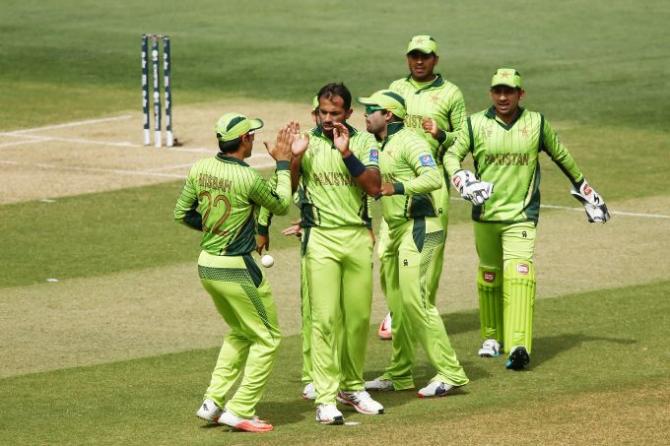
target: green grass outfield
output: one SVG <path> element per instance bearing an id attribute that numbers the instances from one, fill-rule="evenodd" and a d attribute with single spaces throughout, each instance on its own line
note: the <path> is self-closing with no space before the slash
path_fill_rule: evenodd
<path id="1" fill-rule="evenodd" d="M 664 26 L 670 17 L 670 8 L 664 0 L 650 0 L 640 3 L 621 0 L 524 1 L 501 5 L 485 0 L 447 3 L 437 0 L 408 3 L 404 1 L 377 2 L 289 0 L 278 2 L 251 0 L 243 2 L 203 0 L 187 3 L 175 0 L 120 1 L 104 5 L 92 0 L 5 0 L 0 18 L 0 90 L 4 92 L 0 112 L 0 129 L 12 129 L 113 113 L 125 109 L 137 110 L 140 103 L 139 78 L 140 33 L 147 32 L 167 33 L 172 37 L 174 106 L 197 101 L 218 99 L 226 95 L 282 99 L 306 103 L 325 81 L 344 80 L 358 96 L 380 89 L 406 72 L 403 54 L 411 34 L 431 33 L 440 44 L 441 68 L 463 90 L 471 112 L 486 106 L 486 86 L 494 69 L 501 65 L 516 66 L 525 77 L 529 104 L 544 111 L 550 119 L 566 119 L 628 127 L 658 127 L 664 122 L 669 50 Z"/>
<path id="2" fill-rule="evenodd" d="M 199 235 L 173 223 L 171 213 L 182 182 L 174 182 L 59 198 L 53 204 L 36 201 L 0 205 L 0 431 L 0 444 L 371 444 L 663 444 L 670 433 L 668 420 L 670 359 L 665 342 L 670 336 L 668 262 L 670 220 L 617 216 L 604 227 L 587 225 L 583 213 L 543 209 L 538 247 L 540 275 L 532 368 L 526 373 L 504 371 L 503 359 L 483 360 L 474 355 L 479 342 L 476 311 L 448 312 L 444 317 L 454 345 L 472 381 L 460 395 L 422 402 L 410 392 L 381 394 L 388 413 L 378 418 L 344 413 L 359 426 L 323 427 L 313 422 L 313 407 L 299 398 L 300 340 L 295 336 L 298 312 L 281 321 L 287 335 L 258 414 L 274 422 L 277 431 L 261 436 L 228 433 L 224 428 L 205 428 L 194 416 L 208 381 L 224 328 L 193 273 Z M 670 215 L 668 74 L 670 54 L 666 29 L 670 16 L 668 1 L 527 1 L 499 4 L 484 0 L 464 2 L 374 2 L 289 0 L 285 1 L 118 1 L 108 5 L 90 0 L 4 0 L 0 10 L 0 132 L 140 111 L 139 50 L 141 32 L 160 32 L 172 35 L 175 127 L 179 135 L 180 106 L 220 102 L 231 96 L 306 104 L 323 83 L 342 79 L 358 97 L 378 89 L 406 73 L 403 51 L 412 34 L 431 33 L 440 44 L 440 71 L 462 88 L 470 113 L 487 106 L 487 82 L 497 66 L 515 66 L 524 76 L 527 108 L 542 111 L 613 210 Z M 467 205 L 452 203 L 449 249 L 462 249 L 446 258 L 447 271 L 475 263 Z M 268 274 L 298 271 L 296 243 L 277 234 L 294 215 L 274 219 L 272 238 L 278 264 Z M 567 193 L 568 183 L 555 166 L 543 159 L 542 203 L 577 207 Z M 473 308 L 474 279 L 461 287 L 454 276 L 440 289 L 439 300 L 449 308 Z M 371 335 L 365 376 L 373 378 L 387 362 L 390 346 Z M 272 283 L 279 302 L 291 309 L 294 286 L 276 278 Z M 419 386 L 431 375 L 422 356 L 415 372 Z"/>
<path id="3" fill-rule="evenodd" d="M 590 436 L 589 429 L 596 429 L 603 444 L 660 444 L 656 422 L 667 423 L 667 388 L 668 352 L 663 339 L 670 337 L 670 300 L 657 298 L 668 288 L 668 281 L 641 287 L 614 289 L 537 302 L 535 351 L 530 372 L 509 372 L 503 368 L 504 358 L 480 359 L 473 353 L 478 340 L 478 320 L 475 312 L 449 314 L 445 320 L 453 342 L 472 381 L 461 393 L 437 400 L 419 400 L 413 392 L 381 393 L 378 398 L 386 407 L 386 415 L 371 417 L 345 411 L 348 420 L 361 423 L 357 426 L 323 427 L 314 422 L 312 405 L 300 399 L 300 340 L 295 335 L 284 340 L 259 414 L 273 421 L 277 431 L 262 435 L 226 433 L 224 428 L 208 428 L 193 417 L 219 349 L 199 350 L 91 367 L 74 368 L 0 380 L 0 400 L 3 406 L 0 428 L 2 444 L 368 444 L 411 439 L 412 444 L 448 444 L 457 439 L 474 445 L 513 439 L 513 444 L 581 443 Z M 390 343 L 376 340 L 371 334 L 367 377 L 372 378 L 382 370 L 390 353 Z M 512 414 L 531 407 L 537 416 L 549 409 L 551 421 L 519 416 L 520 426 L 500 426 L 496 422 L 501 414 Z M 546 408 L 555 402 L 580 401 L 580 407 L 570 413 Z M 613 413 L 602 413 L 601 401 L 593 395 L 605 395 L 605 402 L 628 403 Z M 419 384 L 430 378 L 430 372 L 422 362 L 415 374 Z M 558 429 L 561 438 L 546 438 L 537 427 L 545 422 L 547 431 Z M 472 427 L 469 420 L 481 417 L 491 421 Z M 594 413 L 601 418 L 598 426 L 593 426 Z M 638 410 L 647 416 L 640 422 Z M 637 399 L 642 389 L 645 398 Z"/>

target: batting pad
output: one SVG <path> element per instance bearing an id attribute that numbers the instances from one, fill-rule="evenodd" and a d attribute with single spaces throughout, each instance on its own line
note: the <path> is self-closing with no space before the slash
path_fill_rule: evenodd
<path id="1" fill-rule="evenodd" d="M 535 269 L 534 264 L 527 260 L 509 260 L 504 263 L 503 293 L 504 333 L 504 350 L 510 352 L 515 346 L 524 346 L 530 354 L 532 346 L 532 328 L 534 305 L 536 288 Z"/>
<path id="2" fill-rule="evenodd" d="M 503 304 L 501 271 L 496 268 L 487 268 L 479 267 L 477 279 L 477 285 L 479 300 L 479 309 L 481 332 L 482 339 L 494 339 L 502 344 L 503 338 Z"/>

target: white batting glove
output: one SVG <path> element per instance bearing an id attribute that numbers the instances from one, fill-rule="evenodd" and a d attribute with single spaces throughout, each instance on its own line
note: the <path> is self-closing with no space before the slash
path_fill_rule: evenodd
<path id="1" fill-rule="evenodd" d="M 604 201 L 600 195 L 588 184 L 586 180 L 583 180 L 578 190 L 573 186 L 570 192 L 575 198 L 583 204 L 589 223 L 605 223 L 610 219 L 610 215 Z"/>
<path id="2" fill-rule="evenodd" d="M 476 205 L 482 205 L 487 200 L 488 200 L 493 192 L 493 185 L 494 184 L 478 180 L 474 174 L 467 170 L 460 170 L 453 175 L 451 181 L 454 186 L 459 192 L 462 198 Z"/>

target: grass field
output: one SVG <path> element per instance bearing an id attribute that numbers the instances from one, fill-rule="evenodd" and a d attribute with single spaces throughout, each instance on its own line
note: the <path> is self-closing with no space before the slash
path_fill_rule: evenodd
<path id="1" fill-rule="evenodd" d="M 0 188 L 0 444 L 402 444 L 666 444 L 670 434 L 670 356 L 664 343 L 670 336 L 670 260 L 670 177 L 665 173 L 670 162 L 668 88 L 670 52 L 666 29 L 670 8 L 664 1 L 525 1 L 496 6 L 484 0 L 447 4 L 440 2 L 259 1 L 120 2 L 7 0 L 0 15 Z M 172 222 L 172 209 L 189 163 L 213 153 L 211 131 L 217 116 L 230 109 L 259 115 L 267 120 L 266 140 L 287 118 L 309 123 L 308 100 L 326 82 L 343 79 L 357 97 L 383 87 L 407 73 L 402 52 L 412 34 L 431 33 L 440 45 L 440 71 L 463 90 L 470 113 L 487 106 L 486 84 L 497 66 L 515 66 L 525 77 L 527 107 L 544 112 L 615 215 L 607 226 L 590 226 L 567 192 L 568 182 L 549 160 L 543 160 L 543 204 L 537 249 L 538 295 L 532 368 L 524 373 L 507 373 L 500 360 L 482 360 L 475 355 L 479 340 L 474 277 L 476 262 L 468 205 L 452 201 L 445 269 L 438 299 L 448 331 L 471 382 L 459 395 L 433 401 L 418 400 L 411 391 L 379 395 L 387 410 L 381 418 L 344 413 L 359 425 L 328 429 L 313 422 L 313 406 L 301 400 L 297 241 L 278 234 L 296 215 L 274 219 L 271 248 L 278 264 L 267 272 L 276 295 L 285 339 L 259 414 L 275 423 L 275 432 L 261 436 L 232 433 L 223 428 L 206 428 L 194 417 L 226 329 L 197 279 L 198 235 Z M 169 33 L 172 39 L 175 133 L 185 146 L 164 151 L 140 147 L 139 45 L 142 32 Z M 374 378 L 386 364 L 391 346 L 370 337 L 365 377 Z M 386 310 L 377 284 L 372 308 L 375 323 Z M 432 375 L 422 355 L 415 371 L 418 386 Z M 259 146 L 254 165 L 268 165 Z M 358 108 L 352 122 L 362 124 Z"/>

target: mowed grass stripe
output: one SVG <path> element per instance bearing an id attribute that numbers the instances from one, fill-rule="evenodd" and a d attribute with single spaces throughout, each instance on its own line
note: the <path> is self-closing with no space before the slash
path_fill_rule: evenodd
<path id="1" fill-rule="evenodd" d="M 12 235 L 0 238 L 0 263 L 7 266 L 0 271 L 0 288 L 42 282 L 47 278 L 62 278 L 83 277 L 182 262 L 194 258 L 198 249 L 198 233 L 186 230 L 172 221 L 172 211 L 183 181 L 174 181 L 155 185 L 61 198 L 54 203 L 30 202 L 0 206 L 0 232 Z M 619 203 L 627 210 L 645 210 L 645 205 L 638 204 L 646 196 L 651 204 L 658 201 L 649 196 L 660 189 L 646 188 L 638 182 L 630 182 L 624 172 L 639 171 L 659 185 L 670 185 L 670 178 L 665 175 L 662 163 L 648 163 L 660 152 L 661 134 L 655 133 L 649 144 L 641 144 L 646 132 L 640 132 L 634 135 L 645 156 L 640 156 L 640 151 L 620 150 L 620 161 L 610 163 L 601 170 L 598 155 L 588 155 L 590 148 L 597 144 L 597 136 L 594 129 L 572 135 L 570 143 L 575 145 L 575 157 L 581 158 L 587 175 L 613 208 Z M 543 203 L 576 205 L 568 195 L 569 184 L 558 170 L 544 159 Z M 297 218 L 298 209 L 292 205 L 289 216 L 275 217 L 272 229 L 273 246 L 281 247 L 290 245 L 278 232 Z M 454 201 L 450 204 L 450 220 L 452 224 L 469 221 L 470 206 L 464 202 Z M 544 210 L 541 217 L 540 228 L 551 212 Z M 619 200 L 635 198 L 635 202 L 623 203 Z M 375 208 L 375 215 L 379 216 L 379 209 Z"/>
<path id="2" fill-rule="evenodd" d="M 466 99 L 473 109 L 484 107 L 486 86 L 495 67 L 513 65 L 524 74 L 530 101 L 537 101 L 545 113 L 602 123 L 616 122 L 624 126 L 663 127 L 664 70 L 669 51 L 665 43 L 665 3 L 660 0 L 648 1 L 645 9 L 624 0 L 561 3 L 533 2 L 490 14 L 490 3 L 482 0 L 450 5 L 447 11 L 438 0 L 423 0 L 419 9 L 437 13 L 408 15 L 405 1 L 388 1 L 383 15 L 374 4 L 315 3 L 305 0 L 289 0 L 276 5 L 254 0 L 241 5 L 202 0 L 197 12 L 185 4 L 170 2 L 170 14 L 154 14 L 165 5 L 155 0 L 140 3 L 124 0 L 98 8 L 81 8 L 81 1 L 64 0 L 53 6 L 33 0 L 12 3 L 4 8 L 0 21 L 5 38 L 0 51 L 0 82 L 5 106 L 0 111 L 0 128 L 8 129 L 94 115 L 139 107 L 139 52 L 140 30 L 146 29 L 146 17 L 152 16 L 152 28 L 172 37 L 175 106 L 232 94 L 307 102 L 319 87 L 328 81 L 345 80 L 357 96 L 369 94 L 407 73 L 403 56 L 409 37 L 419 32 L 431 33 L 440 44 L 440 70 L 464 89 Z M 336 40 L 315 39 L 319 29 L 315 25 L 299 28 L 286 26 L 298 17 L 305 23 L 318 24 L 326 13 L 341 32 Z M 236 54 L 237 64 L 211 64 L 212 55 Z M 524 16 L 525 27 L 502 29 L 493 37 L 489 31 Z M 265 13 L 249 23 L 238 19 L 261 10 Z M 222 39 L 217 33 L 221 28 L 240 39 Z M 448 31 L 444 26 L 445 15 L 452 19 Z M 635 92 L 634 99 L 614 91 Z M 107 37 L 99 45 L 101 32 Z"/>
<path id="3" fill-rule="evenodd" d="M 529 437 L 521 436 L 519 443 L 559 443 L 569 437 L 571 443 L 592 444 L 593 433 L 586 426 L 600 427 L 602 443 L 633 441 L 637 434 L 652 442 L 667 433 L 667 425 L 653 428 L 667 400 L 669 358 L 661 340 L 670 336 L 670 300 L 657 298 L 667 292 L 670 282 L 664 281 L 649 285 L 611 289 L 604 293 L 587 293 L 537 302 L 534 351 L 531 371 L 515 373 L 503 369 L 504 358 L 482 359 L 475 356 L 479 341 L 477 314 L 472 311 L 447 315 L 446 324 L 459 357 L 472 381 L 459 395 L 435 400 L 418 400 L 412 392 L 385 393 L 378 395 L 388 412 L 382 417 L 369 417 L 345 411 L 348 419 L 362 423 L 357 427 L 325 428 L 313 422 L 313 407 L 300 399 L 300 339 L 296 336 L 284 339 L 264 400 L 258 407 L 259 414 L 275 423 L 276 431 L 263 437 L 225 433 L 223 428 L 205 428 L 194 417 L 219 349 L 212 348 L 97 366 L 61 370 L 0 380 L 0 398 L 3 402 L 3 415 L 0 419 L 0 442 L 8 444 L 221 444 L 284 444 L 297 442 L 307 444 L 354 444 L 377 438 L 414 439 L 419 445 L 435 442 L 457 428 L 459 437 L 496 442 L 489 429 L 481 430 L 483 420 L 501 421 L 492 427 L 504 440 L 520 434 L 518 424 L 529 424 Z M 377 341 L 371 329 L 366 377 L 373 378 L 384 368 L 390 353 L 390 343 Z M 431 371 L 420 354 L 414 377 L 418 386 L 430 379 Z M 548 437 L 570 429 L 567 438 Z M 593 414 L 612 412 L 612 417 L 596 418 Z M 629 416 L 640 423 L 638 433 Z M 575 428 L 583 420 L 584 426 Z"/>
<path id="4" fill-rule="evenodd" d="M 196 271 L 197 247 L 196 233 L 167 221 L 178 230 L 176 236 L 185 238 L 194 244 L 185 248 L 191 257 L 185 261 L 77 278 L 61 278 L 59 283 L 47 283 L 3 288 L 0 303 L 6 346 L 0 350 L 0 377 L 70 366 L 96 364 L 124 359 L 212 346 L 218 343 L 224 327 L 208 296 L 201 286 Z M 647 219 L 616 218 L 606 225 L 589 225 L 581 214 L 557 211 L 545 214 L 540 223 L 536 260 L 538 275 L 538 298 L 562 296 L 571 293 L 594 291 L 606 294 L 608 289 L 635 284 L 645 284 L 667 278 L 670 222 Z M 471 222 L 450 225 L 442 280 L 438 293 L 438 307 L 444 313 L 478 307 L 475 280 L 478 262 L 475 250 Z M 277 263 L 266 272 L 278 305 L 281 329 L 288 335 L 297 333 L 300 325 L 299 261 L 298 239 L 276 235 L 286 222 L 278 220 L 274 226 L 271 247 Z M 387 310 L 377 276 L 378 264 L 374 269 L 373 321 L 380 320 Z M 652 212 L 663 206 L 670 207 L 670 199 L 655 199 L 636 202 Z M 145 256 L 144 261 L 151 262 L 151 256 Z M 109 262 L 117 260 L 109 254 Z"/>

